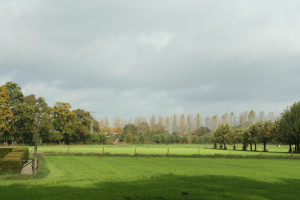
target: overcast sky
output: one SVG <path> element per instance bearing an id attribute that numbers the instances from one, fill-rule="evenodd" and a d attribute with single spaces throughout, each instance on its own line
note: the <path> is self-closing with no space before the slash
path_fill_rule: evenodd
<path id="1" fill-rule="evenodd" d="M 52 107 L 56 101 L 70 102 L 73 107 L 96 112 L 96 118 L 120 116 L 126 118 L 137 116 L 164 115 L 199 112 L 203 116 L 233 112 L 238 113 L 247 110 L 254 109 L 257 113 L 261 111 L 279 113 L 294 102 L 300 100 L 300 0 L 166 0 L 51 0 L 0 0 L 0 84 L 11 81 L 18 83 L 22 88 L 25 95 L 32 93 L 45 98 Z"/>

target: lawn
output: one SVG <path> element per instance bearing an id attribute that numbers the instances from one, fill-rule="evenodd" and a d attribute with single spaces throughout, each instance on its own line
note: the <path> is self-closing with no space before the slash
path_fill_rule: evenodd
<path id="1" fill-rule="evenodd" d="M 147 154 L 166 155 L 169 150 L 169 154 L 182 155 L 196 155 L 194 154 L 207 155 L 221 154 L 228 155 L 228 154 L 235 155 L 240 155 L 244 156 L 251 155 L 288 155 L 288 146 L 283 146 L 267 145 L 268 152 L 261 152 L 264 146 L 260 145 L 257 146 L 257 151 L 241 151 L 242 147 L 241 145 L 237 145 L 237 151 L 233 151 L 231 145 L 228 145 L 228 150 L 213 149 L 211 144 L 207 145 L 189 144 L 168 144 L 170 145 L 162 144 L 151 144 L 147 145 L 143 144 L 136 144 L 132 145 L 66 145 L 44 146 L 38 146 L 39 151 L 44 152 L 59 152 L 82 153 L 84 154 L 89 153 L 103 153 L 103 147 L 105 153 L 116 154 L 127 154 L 132 155 L 136 153 L 141 154 Z M 34 147 L 30 147 L 32 151 Z"/>
<path id="2" fill-rule="evenodd" d="M 48 155 L 41 159 L 41 165 L 39 175 L 34 178 L 30 176 L 4 176 L 0 177 L 0 189 L 1 199 L 105 199 L 110 200 L 147 199 L 241 199 L 245 200 L 252 199 L 299 199 L 300 193 L 300 159 L 275 159 L 199 158 L 144 157 L 110 157 L 92 156 Z"/>

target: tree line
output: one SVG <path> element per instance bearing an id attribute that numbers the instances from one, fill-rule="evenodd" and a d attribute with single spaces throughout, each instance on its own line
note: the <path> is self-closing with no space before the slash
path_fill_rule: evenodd
<path id="1" fill-rule="evenodd" d="M 217 148 L 218 143 L 220 149 L 227 149 L 226 145 L 228 144 L 233 145 L 233 150 L 237 149 L 236 148 L 236 144 L 242 144 L 242 150 L 247 150 L 249 145 L 251 151 L 257 151 L 256 144 L 263 144 L 263 151 L 267 151 L 267 144 L 269 143 L 289 145 L 289 152 L 293 152 L 300 153 L 300 145 L 299 147 L 300 139 L 300 116 L 299 118 L 300 110 L 300 101 L 298 101 L 284 111 L 278 119 L 274 121 L 269 120 L 265 121 L 260 120 L 256 122 L 253 121 L 249 113 L 248 121 L 247 126 L 240 126 L 238 127 L 232 126 L 229 122 L 220 124 L 213 134 L 214 148 Z M 295 147 L 292 150 L 292 144 Z"/>
<path id="2" fill-rule="evenodd" d="M 285 144 L 290 145 L 290 152 L 293 144 L 295 152 L 299 152 L 299 102 L 295 103 L 278 117 L 271 112 L 266 114 L 262 111 L 257 114 L 252 110 L 242 112 L 237 115 L 233 112 L 227 113 L 221 116 L 215 115 L 211 117 L 207 116 L 203 118 L 199 112 L 195 115 L 190 114 L 186 115 L 182 114 L 178 116 L 174 114 L 171 116 L 152 116 L 149 120 L 144 117 L 137 117 L 127 120 L 120 117 L 116 117 L 111 121 L 106 117 L 98 121 L 94 119 L 90 112 L 82 109 L 78 109 L 72 110 L 70 103 L 58 102 L 52 107 L 47 104 L 44 98 L 33 95 L 24 96 L 19 85 L 10 81 L 0 87 L 0 140 L 5 144 L 61 143 L 99 143 L 110 144 L 122 142 L 129 143 L 187 143 L 214 144 L 215 148 L 227 149 L 228 144 L 232 145 L 235 150 L 237 144 L 242 144 L 244 150 L 250 149 L 256 151 L 256 144 L 263 144 L 265 152 L 267 143 Z"/>
<path id="3" fill-rule="evenodd" d="M 53 107 L 49 106 L 43 97 L 37 97 L 33 94 L 26 96 L 24 96 L 19 85 L 12 82 L 8 82 L 0 87 L 0 139 L 5 145 L 9 144 L 23 144 L 46 143 L 65 143 L 85 141 L 88 137 L 92 130 L 99 131 L 99 124 L 93 117 L 90 112 L 81 109 L 71 110 L 71 106 L 69 103 L 57 102 Z"/>

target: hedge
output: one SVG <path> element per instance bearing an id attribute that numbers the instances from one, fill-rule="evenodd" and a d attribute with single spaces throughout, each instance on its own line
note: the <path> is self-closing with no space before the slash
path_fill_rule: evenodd
<path id="1" fill-rule="evenodd" d="M 0 158 L 2 158 L 7 154 L 12 151 L 12 148 L 0 148 Z"/>
<path id="2" fill-rule="evenodd" d="M 15 173 L 20 173 L 23 165 L 25 163 L 22 161 L 15 161 L 11 160 L 3 161 L 5 160 L 0 160 L 0 174 Z"/>
<path id="3" fill-rule="evenodd" d="M 5 156 L 2 158 L 0 158 L 0 174 L 13 173 L 20 173 L 23 165 L 27 162 L 29 154 L 29 152 L 28 148 L 5 148 L 5 151 L 4 149 L 0 149 L 1 152 L 5 152 Z"/>

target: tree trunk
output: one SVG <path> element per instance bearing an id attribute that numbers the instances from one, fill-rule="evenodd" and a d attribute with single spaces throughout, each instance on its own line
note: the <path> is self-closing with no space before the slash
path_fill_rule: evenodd
<path id="1" fill-rule="evenodd" d="M 267 152 L 266 147 L 266 142 L 262 143 L 264 144 L 264 150 L 262 151 Z"/>
<path id="2" fill-rule="evenodd" d="M 297 153 L 300 153 L 300 146 L 298 142 L 297 145 Z"/>
<path id="3" fill-rule="evenodd" d="M 257 151 L 257 144 L 255 143 L 254 142 L 255 146 L 255 151 Z"/>
<path id="4" fill-rule="evenodd" d="M 217 149 L 217 145 L 218 144 L 214 143 L 214 149 Z"/>
<path id="5" fill-rule="evenodd" d="M 236 150 L 236 145 L 234 144 L 233 146 L 233 150 Z"/>
<path id="6" fill-rule="evenodd" d="M 247 144 L 245 143 L 243 143 L 243 147 L 242 150 L 245 151 L 247 150 Z"/>
<path id="7" fill-rule="evenodd" d="M 250 143 L 250 151 L 252 151 L 252 143 Z"/>
<path id="8" fill-rule="evenodd" d="M 224 149 L 227 150 L 226 144 L 224 142 Z"/>

